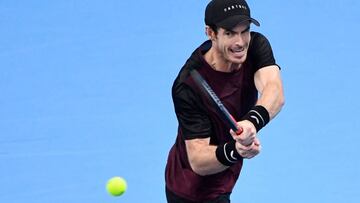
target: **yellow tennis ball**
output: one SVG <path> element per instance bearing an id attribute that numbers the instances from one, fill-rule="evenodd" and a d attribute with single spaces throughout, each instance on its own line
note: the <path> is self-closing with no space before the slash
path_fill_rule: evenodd
<path id="1" fill-rule="evenodd" d="M 127 184 L 125 180 L 121 177 L 114 177 L 110 179 L 109 179 L 106 186 L 107 190 L 111 195 L 115 196 L 119 196 L 123 194 L 126 190 L 127 188 Z"/>

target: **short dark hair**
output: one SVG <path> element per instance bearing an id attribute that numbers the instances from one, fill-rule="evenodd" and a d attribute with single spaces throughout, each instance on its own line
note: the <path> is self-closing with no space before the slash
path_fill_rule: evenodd
<path id="1" fill-rule="evenodd" d="M 219 27 L 214 24 L 209 24 L 211 25 L 208 25 L 214 32 L 217 36 L 218 33 Z"/>

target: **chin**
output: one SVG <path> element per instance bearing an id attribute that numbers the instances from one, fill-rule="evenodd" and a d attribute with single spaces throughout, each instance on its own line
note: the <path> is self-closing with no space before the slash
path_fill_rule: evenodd
<path id="1" fill-rule="evenodd" d="M 246 56 L 244 56 L 240 58 L 231 57 L 229 61 L 233 62 L 231 63 L 241 64 L 245 62 L 246 58 Z"/>
<path id="2" fill-rule="evenodd" d="M 229 58 L 228 58 L 230 62 L 238 64 L 241 64 L 245 62 L 247 57 L 247 54 L 246 53 L 240 57 L 239 56 L 229 55 Z"/>

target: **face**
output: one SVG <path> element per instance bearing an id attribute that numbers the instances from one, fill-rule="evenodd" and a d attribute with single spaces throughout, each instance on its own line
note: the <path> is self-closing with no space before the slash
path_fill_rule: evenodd
<path id="1" fill-rule="evenodd" d="M 219 27 L 218 34 L 212 37 L 212 42 L 214 49 L 219 54 L 217 54 L 225 63 L 240 64 L 244 63 L 247 57 L 247 54 L 251 37 L 250 36 L 250 22 L 245 22 L 247 23 L 242 23 L 238 25 L 231 30 L 226 30 Z"/>

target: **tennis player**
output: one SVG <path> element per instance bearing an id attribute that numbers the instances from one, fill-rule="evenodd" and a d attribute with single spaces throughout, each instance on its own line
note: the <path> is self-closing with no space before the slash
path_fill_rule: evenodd
<path id="1" fill-rule="evenodd" d="M 243 0 L 211 0 L 205 10 L 205 28 L 208 39 L 195 50 L 180 71 L 174 82 L 172 89 L 173 102 L 179 125 L 176 140 L 169 153 L 165 173 L 167 202 L 172 203 L 229 203 L 231 193 L 238 179 L 243 163 L 243 159 L 250 159 L 259 154 L 261 147 L 260 141 L 257 135 L 260 130 L 279 113 L 284 103 L 283 87 L 280 75 L 280 69 L 275 61 L 271 46 L 266 37 L 260 33 L 251 31 L 251 24 L 259 26 L 259 22 L 251 17 L 249 5 Z M 201 92 L 189 73 L 192 69 L 196 69 L 209 84 L 214 91 L 237 121 L 237 128 L 243 130 L 241 134 L 232 131 L 207 96 Z"/>

